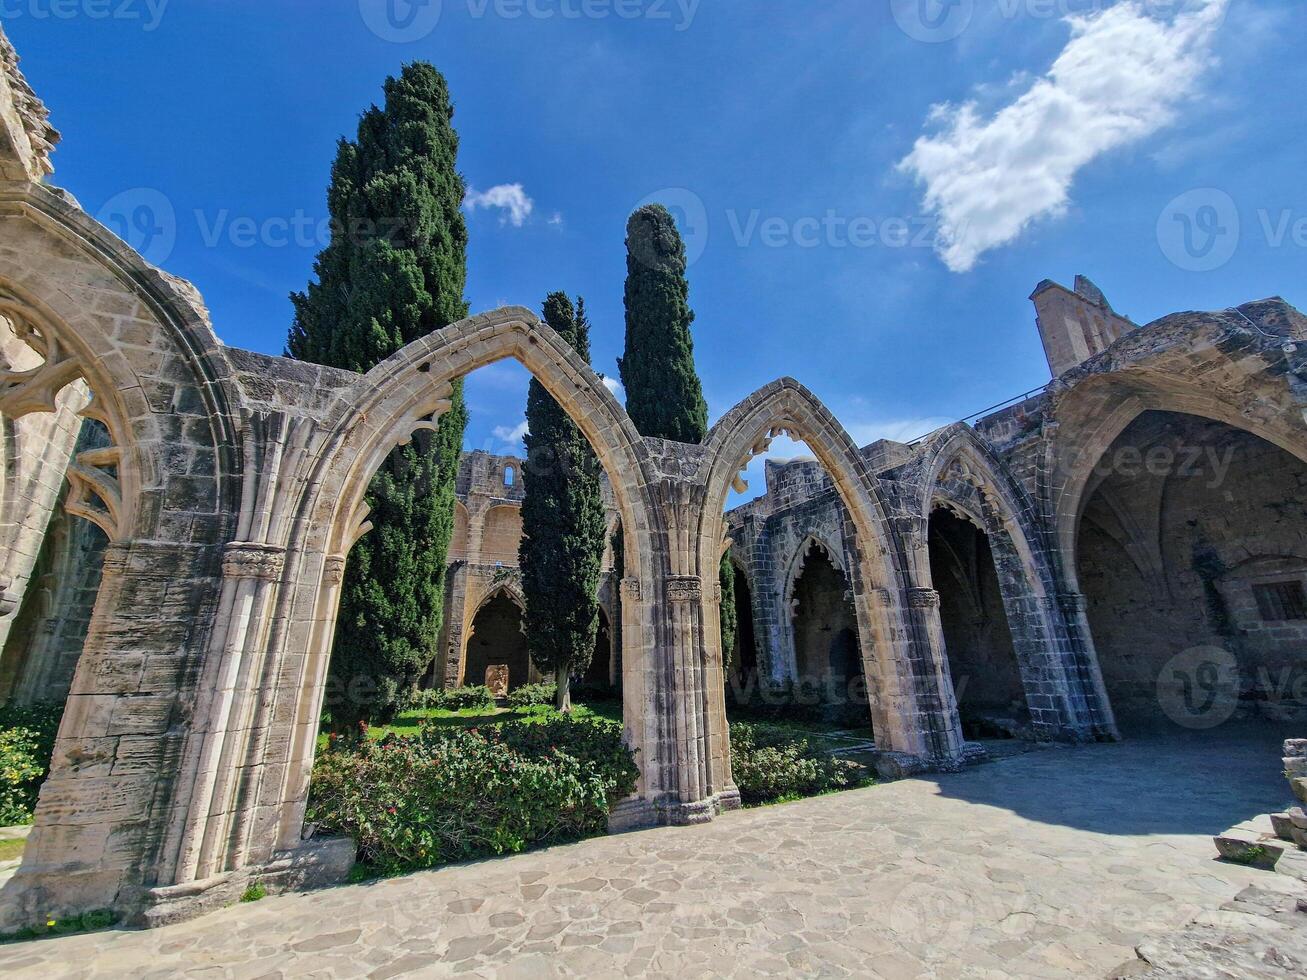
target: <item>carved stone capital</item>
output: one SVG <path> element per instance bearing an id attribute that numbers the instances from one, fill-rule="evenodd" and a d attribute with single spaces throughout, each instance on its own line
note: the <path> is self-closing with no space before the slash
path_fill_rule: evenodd
<path id="1" fill-rule="evenodd" d="M 620 586 L 623 600 L 629 600 L 634 602 L 638 602 L 642 600 L 642 589 L 640 580 L 635 577 L 622 578 Z"/>
<path id="2" fill-rule="evenodd" d="M 690 602 L 701 601 L 703 596 L 703 586 L 702 579 L 697 576 L 675 576 L 668 579 L 666 585 L 666 597 L 669 602 Z"/>
<path id="3" fill-rule="evenodd" d="M 940 594 L 932 588 L 909 588 L 907 592 L 908 605 L 913 608 L 933 608 L 940 606 Z"/>
<path id="4" fill-rule="evenodd" d="M 346 556 L 336 555 L 326 557 L 324 568 L 324 582 L 329 585 L 340 585 L 343 581 L 346 564 Z"/>
<path id="5" fill-rule="evenodd" d="M 222 565 L 224 577 L 235 579 L 254 579 L 266 581 L 275 581 L 281 576 L 285 559 L 285 548 L 263 544 L 233 542 L 224 547 Z"/>

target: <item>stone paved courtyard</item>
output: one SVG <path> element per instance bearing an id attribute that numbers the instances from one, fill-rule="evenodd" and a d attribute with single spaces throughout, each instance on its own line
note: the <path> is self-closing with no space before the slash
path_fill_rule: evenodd
<path id="1" fill-rule="evenodd" d="M 701 828 L 646 831 L 383 882 L 267 899 L 162 930 L 88 935 L 0 947 L 0 974 L 16 977 L 393 977 L 456 974 L 508 977 L 666 975 L 678 977 L 772 975 L 976 978 L 1105 976 L 1134 959 L 1135 944 L 1173 932 L 1197 914 L 1226 902 L 1249 883 L 1286 878 L 1215 862 L 1210 835 L 1284 802 L 1275 731 L 1229 727 L 1218 733 L 1145 737 L 1114 745 L 1041 749 L 950 776 L 922 778 L 781 806 L 736 813 Z"/>

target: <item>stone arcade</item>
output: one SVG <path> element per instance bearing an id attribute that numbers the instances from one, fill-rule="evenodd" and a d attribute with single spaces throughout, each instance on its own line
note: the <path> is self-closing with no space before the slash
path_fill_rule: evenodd
<path id="1" fill-rule="evenodd" d="M 46 180 L 55 134 L 4 40 L 0 78 L 0 580 L 0 678 L 12 697 L 48 697 L 67 676 L 67 707 L 21 869 L 0 891 L 0 932 L 41 916 L 112 906 L 137 923 L 159 923 L 233 900 L 254 875 L 276 888 L 332 878 L 351 849 L 307 835 L 303 817 L 343 566 L 368 525 L 363 491 L 388 451 L 440 421 L 454 379 L 504 357 L 519 360 L 578 422 L 604 464 L 623 535 L 626 571 L 620 589 L 620 663 L 626 735 L 642 770 L 637 793 L 614 813 L 615 827 L 702 822 L 739 803 L 731 774 L 718 617 L 718 568 L 727 543 L 750 581 L 760 668 L 779 678 L 797 661 L 785 602 L 800 547 L 848 581 L 846 629 L 855 632 L 868 707 L 878 747 L 904 766 L 958 767 L 968 756 L 947 643 L 971 617 L 996 616 L 995 580 L 1007 629 L 957 649 L 963 659 L 1012 658 L 1030 734 L 1047 739 L 1115 738 L 1109 688 L 1138 693 L 1164 647 L 1132 652 L 1106 623 L 1101 661 L 1090 628 L 1096 617 L 1143 616 L 1127 582 L 1102 582 L 1102 563 L 1124 547 L 1145 583 L 1167 592 L 1178 617 L 1190 597 L 1228 596 L 1231 623 L 1258 622 L 1245 654 L 1268 666 L 1301 656 L 1305 555 L 1301 499 L 1307 444 L 1303 318 L 1279 300 L 1216 313 L 1176 315 L 1139 329 L 1116 315 L 1090 285 L 1040 287 L 1040 325 L 1057 379 L 1040 395 L 971 426 L 953 425 L 911 446 L 881 442 L 861 451 L 811 391 L 789 378 L 765 386 L 721 418 L 701 447 L 642 438 L 601 380 L 529 311 L 517 306 L 470 318 L 413 344 L 363 376 L 233 349 L 218 341 L 196 289 L 145 262 Z M 1098 463 L 1111 448 L 1189 439 L 1238 439 L 1247 451 L 1233 463 L 1284 518 L 1259 530 L 1219 512 L 1200 561 L 1132 535 L 1146 509 Z M 727 518 L 724 505 L 742 469 L 780 431 L 804 439 L 827 474 L 809 527 L 792 526 L 765 501 Z M 953 558 L 993 566 L 971 614 L 945 602 L 931 514 L 946 509 Z M 96 585 L 87 565 L 102 567 L 90 620 L 67 613 Z M 1010 685 L 985 694 L 987 709 L 1014 695 Z M 1186 518 L 1162 511 L 1161 524 L 1183 531 Z"/>

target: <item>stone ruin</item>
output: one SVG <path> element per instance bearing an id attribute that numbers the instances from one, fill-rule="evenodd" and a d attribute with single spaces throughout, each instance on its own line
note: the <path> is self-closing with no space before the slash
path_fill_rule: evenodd
<path id="1" fill-rule="evenodd" d="M 954 424 L 911 444 L 880 442 L 861 450 L 811 390 L 787 377 L 765 385 L 726 414 L 697 447 L 642 437 L 597 375 L 526 308 L 510 307 L 470 318 L 415 342 L 363 376 L 232 348 L 219 342 L 197 290 L 147 263 L 48 181 L 54 133 L 5 41 L 0 54 L 0 664 L 6 697 L 34 700 L 67 691 L 66 709 L 21 868 L 0 890 L 0 933 L 42 917 L 111 907 L 138 924 L 162 923 L 234 900 L 253 879 L 273 890 L 339 878 L 352 856 L 350 843 L 317 838 L 303 820 L 342 575 L 352 544 L 369 529 L 364 489 L 393 447 L 440 423 L 455 378 L 505 357 L 521 362 L 580 425 L 605 468 L 624 546 L 625 576 L 607 586 L 626 735 L 641 768 L 637 791 L 613 813 L 614 828 L 703 822 L 740 803 L 731 772 L 718 610 L 720 558 L 729 551 L 749 584 L 755 670 L 778 681 L 807 665 L 827 677 L 855 675 L 877 747 L 905 768 L 956 768 L 973 755 L 966 726 L 1059 740 L 1116 739 L 1115 702 L 1193 710 L 1193 691 L 1158 684 L 1164 666 L 1188 650 L 1221 646 L 1235 671 L 1196 703 L 1270 710 L 1244 678 L 1302 664 L 1307 563 L 1300 489 L 1307 484 L 1305 319 L 1279 299 L 1211 313 L 1180 313 L 1140 327 L 1115 314 L 1092 284 L 1042 285 L 1034 297 L 1054 380 L 1039 393 L 971 424 Z M 743 468 L 782 431 L 805 441 L 823 472 L 772 472 L 786 495 L 725 513 Z M 1156 447 L 1235 449 L 1213 498 L 1137 462 Z M 487 586 L 512 593 L 512 571 L 483 560 L 500 545 L 476 527 L 469 485 L 459 628 Z M 467 680 L 465 639 L 449 635 L 443 683 Z M 1117 617 L 1144 633 L 1133 646 L 1110 628 Z M 1100 465 L 1118 453 L 1132 465 Z"/>

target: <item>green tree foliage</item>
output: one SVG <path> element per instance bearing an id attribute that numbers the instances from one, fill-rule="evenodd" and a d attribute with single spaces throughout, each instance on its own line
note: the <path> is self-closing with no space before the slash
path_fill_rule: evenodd
<path id="1" fill-rule="evenodd" d="M 371 107 L 360 119 L 356 140 L 340 140 L 328 194 L 333 238 L 315 261 L 316 282 L 291 297 L 296 314 L 287 345 L 288 356 L 363 373 L 414 340 L 465 317 L 467 231 L 461 207 L 466 188 L 456 168 L 458 137 L 452 125 L 454 111 L 444 77 L 431 65 L 418 62 L 386 81 L 384 107 Z M 328 707 L 336 730 L 354 729 L 362 719 L 387 721 L 434 660 L 442 620 L 445 564 L 454 521 L 454 487 L 467 417 L 461 382 L 455 384 L 453 404 L 434 436 L 422 431 L 410 446 L 395 450 L 374 478 L 367 495 L 374 529 L 351 550 L 343 587 L 330 672 Z"/>
<path id="2" fill-rule="evenodd" d="M 699 445 L 707 435 L 707 407 L 695 368 L 690 328 L 695 316 L 689 306 L 685 248 L 670 213 L 662 205 L 643 206 L 631 215 L 627 227 L 627 277 L 625 289 L 626 328 L 624 356 L 618 362 L 627 398 L 627 410 L 638 431 L 645 436 Z"/>
<path id="3" fill-rule="evenodd" d="M 593 657 L 598 627 L 597 593 L 606 538 L 605 517 L 598 459 L 578 427 L 539 382 L 533 379 L 528 392 L 525 483 L 522 511 L 523 533 L 519 555 L 526 609 L 526 632 L 533 661 L 542 672 L 553 673 L 557 682 L 557 708 L 570 711 L 570 676 L 583 674 Z M 566 294 L 555 292 L 546 297 L 543 314 L 545 322 L 567 341 L 587 363 L 590 357 L 589 327 L 581 299 L 575 309 Z"/>
<path id="4" fill-rule="evenodd" d="M 736 604 L 735 579 L 735 571 L 729 556 L 723 556 L 720 567 L 719 578 L 721 589 L 721 599 L 719 611 L 721 630 L 721 649 L 724 674 L 729 672 L 732 667 L 738 629 L 738 614 Z"/>

